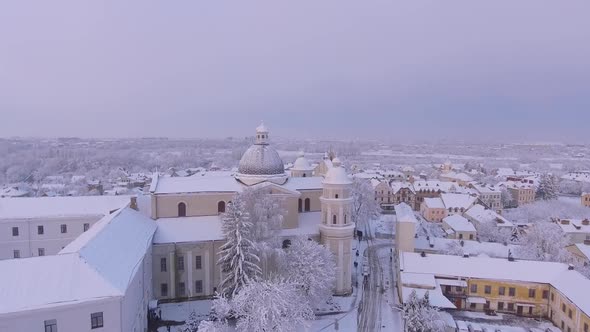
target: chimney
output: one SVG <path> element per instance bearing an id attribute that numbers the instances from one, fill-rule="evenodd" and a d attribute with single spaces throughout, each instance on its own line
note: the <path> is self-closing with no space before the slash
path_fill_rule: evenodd
<path id="1" fill-rule="evenodd" d="M 586 225 L 586 226 L 590 225 L 590 220 L 586 218 L 587 219 L 582 220 L 582 225 Z"/>
<path id="2" fill-rule="evenodd" d="M 560 224 L 567 225 L 569 224 L 569 220 L 565 219 L 562 219 L 560 222 L 562 223 Z"/>

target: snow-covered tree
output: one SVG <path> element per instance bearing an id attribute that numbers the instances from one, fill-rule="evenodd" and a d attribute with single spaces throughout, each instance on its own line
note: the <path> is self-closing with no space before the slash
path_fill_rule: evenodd
<path id="1" fill-rule="evenodd" d="M 512 241 L 514 232 L 511 228 L 505 227 L 498 227 L 495 222 L 484 222 L 482 223 L 478 223 L 476 227 L 477 231 L 477 235 L 480 240 L 490 242 L 505 243 L 509 243 Z"/>
<path id="2" fill-rule="evenodd" d="M 380 212 L 380 207 L 375 198 L 374 192 L 370 182 L 362 179 L 355 179 L 352 186 L 351 195 L 353 199 L 352 210 L 352 220 L 356 225 L 357 228 L 363 228 L 369 221 L 378 217 Z"/>
<path id="3" fill-rule="evenodd" d="M 298 285 L 288 282 L 283 279 L 277 279 L 273 280 L 262 280 L 249 283 L 233 298 L 233 305 L 237 319 L 237 331 L 259 332 L 278 331 L 295 331 L 302 326 L 306 326 L 306 321 L 312 319 L 314 316 L 312 309 L 303 295 L 298 289 Z"/>
<path id="4" fill-rule="evenodd" d="M 196 332 L 199 328 L 199 321 L 195 311 L 192 311 L 186 321 L 184 325 L 177 329 L 178 332 Z"/>
<path id="5" fill-rule="evenodd" d="M 463 248 L 458 241 L 449 242 L 446 246 L 440 253 L 446 255 L 450 255 L 461 256 L 465 253 L 464 252 Z"/>
<path id="6" fill-rule="evenodd" d="M 518 257 L 534 260 L 561 262 L 567 260 L 567 255 L 565 247 L 569 244 L 568 239 L 556 224 L 549 222 L 539 222 L 527 230 L 526 234 L 522 238 L 521 245 L 517 250 Z"/>
<path id="7" fill-rule="evenodd" d="M 285 253 L 280 261 L 280 273 L 287 281 L 296 284 L 307 300 L 310 306 L 315 307 L 326 301 L 331 297 L 332 291 L 335 281 L 335 266 L 334 257 L 330 251 L 325 247 L 313 241 L 303 238 L 297 238 L 291 242 L 291 245 L 285 249 Z"/>
<path id="8" fill-rule="evenodd" d="M 220 258 L 218 262 L 222 270 L 223 278 L 220 286 L 223 294 L 231 298 L 249 282 L 257 279 L 261 275 L 261 270 L 258 264 L 261 261 L 255 252 L 255 245 L 252 239 L 252 223 L 250 220 L 250 215 L 246 212 L 245 203 L 240 195 L 236 195 L 228 206 L 227 210 L 222 217 L 222 231 L 226 242 L 220 247 Z"/>
<path id="9" fill-rule="evenodd" d="M 427 291 L 422 299 L 418 297 L 415 290 L 413 290 L 406 301 L 399 307 L 402 313 L 402 316 L 405 322 L 406 331 L 411 332 L 440 332 L 444 331 L 444 323 L 441 318 L 438 309 L 430 305 L 428 292 Z"/>
<path id="10" fill-rule="evenodd" d="M 513 196 L 509 190 L 505 188 L 501 188 L 501 199 L 502 205 L 504 208 L 508 208 L 513 206 L 513 202 L 514 200 Z"/>
<path id="11" fill-rule="evenodd" d="M 543 174 L 540 179 L 538 187 L 536 193 L 536 198 L 544 200 L 553 200 L 557 199 L 558 195 L 558 186 L 557 179 L 554 175 L 550 174 Z"/>
<path id="12" fill-rule="evenodd" d="M 198 332 L 228 332 L 231 330 L 230 329 L 227 323 L 218 321 L 214 321 L 204 320 L 205 321 L 201 321 L 198 327 Z"/>
<path id="13" fill-rule="evenodd" d="M 233 314 L 233 310 L 232 303 L 227 298 L 224 294 L 217 293 L 214 300 L 212 301 L 211 316 L 215 321 L 226 321 L 231 318 Z"/>

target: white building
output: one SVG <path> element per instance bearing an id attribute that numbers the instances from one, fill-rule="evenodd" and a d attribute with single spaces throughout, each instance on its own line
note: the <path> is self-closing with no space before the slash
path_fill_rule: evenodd
<path id="1" fill-rule="evenodd" d="M 56 254 L 81 234 L 89 229 L 101 218 L 129 204 L 131 196 L 88 196 L 86 197 L 48 197 L 26 198 L 8 198 L 0 199 L 0 259 L 24 258 L 34 256 L 52 255 Z"/>
<path id="2" fill-rule="evenodd" d="M 145 331 L 147 327 L 147 308 L 151 295 L 152 284 L 151 249 L 152 238 L 156 229 L 156 222 L 129 208 L 125 208 L 101 219 L 88 231 L 72 242 L 57 255 L 0 261 L 0 299 L 0 331 L 23 331 L 76 332 L 90 331 L 96 329 L 107 332 L 130 331 Z"/>

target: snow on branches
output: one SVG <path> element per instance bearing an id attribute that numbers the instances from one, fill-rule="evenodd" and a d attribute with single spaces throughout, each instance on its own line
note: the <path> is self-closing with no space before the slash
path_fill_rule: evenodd
<path id="1" fill-rule="evenodd" d="M 276 279 L 269 281 L 260 281 L 249 283 L 234 297 L 233 302 L 235 314 L 238 318 L 237 325 L 237 331 L 249 331 L 253 332 L 272 331 L 295 331 L 300 327 L 305 325 L 307 320 L 311 320 L 314 316 L 313 311 L 307 302 L 307 300 L 299 290 L 296 284 L 288 282 L 283 279 Z"/>
<path id="2" fill-rule="evenodd" d="M 375 200 L 375 195 L 372 186 L 368 181 L 360 179 L 355 179 L 353 183 L 351 195 L 353 199 L 352 210 L 352 220 L 356 225 L 357 228 L 361 228 L 369 221 L 378 217 L 380 212 L 380 206 Z"/>
<path id="3" fill-rule="evenodd" d="M 406 326 L 406 331 L 411 332 L 440 332 L 444 331 L 444 323 L 440 316 L 438 308 L 431 306 L 429 302 L 429 292 L 425 293 L 424 297 L 420 299 L 417 295 L 414 289 L 403 304 L 399 306 Z"/>
<path id="4" fill-rule="evenodd" d="M 255 244 L 252 239 L 252 224 L 249 213 L 245 209 L 245 202 L 240 195 L 236 195 L 226 211 L 222 217 L 222 231 L 226 240 L 220 249 L 220 258 L 218 262 L 221 267 L 224 277 L 221 283 L 221 289 L 223 294 L 232 297 L 249 282 L 258 278 L 261 274 L 261 270 L 258 264 L 260 261 L 259 257 L 255 254 Z"/>
<path id="5" fill-rule="evenodd" d="M 297 238 L 291 242 L 291 244 L 285 251 L 280 260 L 279 269 L 281 275 L 288 281 L 297 285 L 311 306 L 316 307 L 321 304 L 330 299 L 332 292 L 332 288 L 335 282 L 335 272 L 336 268 L 333 255 L 327 248 L 313 241 L 302 238 Z"/>

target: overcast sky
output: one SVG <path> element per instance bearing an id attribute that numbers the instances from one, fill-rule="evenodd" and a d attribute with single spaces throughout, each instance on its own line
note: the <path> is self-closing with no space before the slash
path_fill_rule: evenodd
<path id="1" fill-rule="evenodd" d="M 589 142 L 590 111 L 590 0 L 398 1 L 359 0 L 240 1 L 204 0 L 147 1 L 14 0 L 0 2 L 0 136 L 34 136 L 129 137 L 138 136 L 217 137 L 250 135 L 262 118 L 275 135 L 291 137 L 423 139 L 495 139 L 553 141 L 582 139 Z"/>

